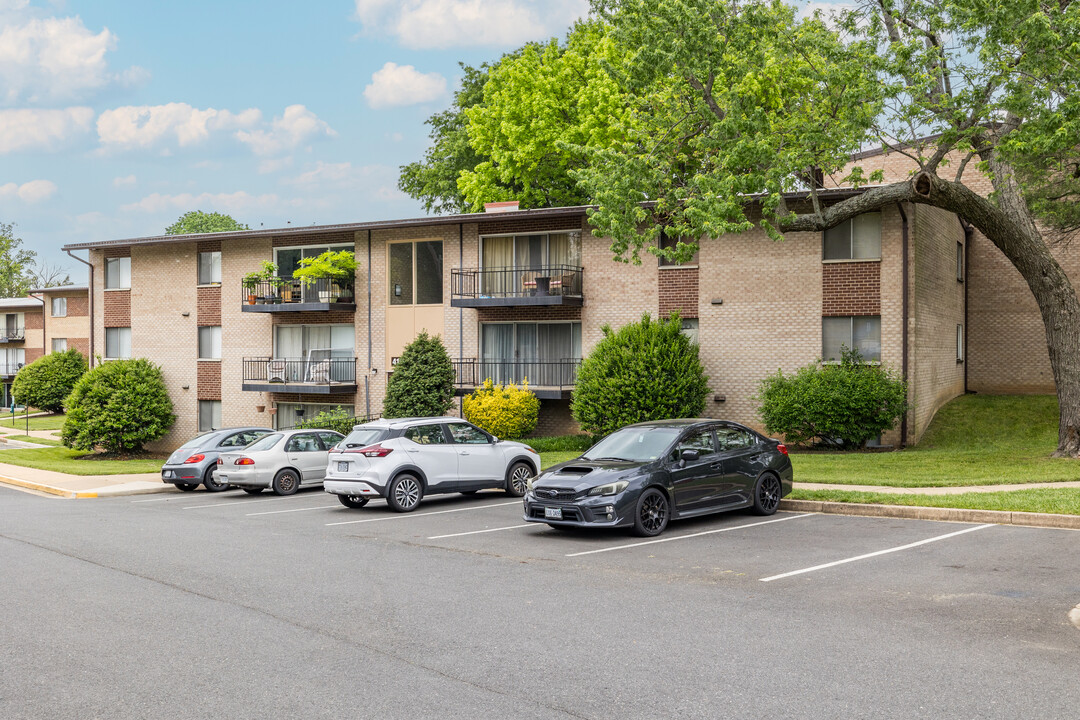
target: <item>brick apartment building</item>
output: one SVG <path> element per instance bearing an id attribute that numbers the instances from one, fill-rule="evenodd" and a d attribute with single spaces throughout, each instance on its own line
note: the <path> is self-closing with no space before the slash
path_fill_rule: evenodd
<path id="1" fill-rule="evenodd" d="M 75 348 L 88 357 L 90 356 L 89 337 L 90 323 L 88 302 L 89 296 L 88 286 L 63 286 L 51 288 L 31 290 L 27 298 L 0 298 L 0 381 L 2 388 L 0 399 L 4 408 L 12 406 L 11 385 L 19 369 L 50 352 Z"/>
<path id="2" fill-rule="evenodd" d="M 684 265 L 671 265 L 647 255 L 638 267 L 612 260 L 607 239 L 592 236 L 582 206 L 189 236 L 162 236 L 69 245 L 66 250 L 88 250 L 93 269 L 94 338 L 103 358 L 146 357 L 161 365 L 179 420 L 161 447 L 174 447 L 203 428 L 249 424 L 286 427 L 321 410 L 341 406 L 358 415 L 380 412 L 388 375 L 405 345 L 423 329 L 442 337 L 455 363 L 460 394 L 489 378 L 520 381 L 526 375 L 542 402 L 538 435 L 574 431 L 568 405 L 578 363 L 602 337 L 602 325 L 620 326 L 647 313 L 664 316 L 678 309 L 686 332 L 697 339 L 712 391 L 705 413 L 758 426 L 753 395 L 761 378 L 779 369 L 790 371 L 818 358 L 837 358 L 841 344 L 858 346 L 865 357 L 900 368 L 910 381 L 913 408 L 902 427 L 882 439 L 885 443 L 916 442 L 941 404 L 964 392 L 1053 391 L 1039 317 L 1018 275 L 991 244 L 951 214 L 928 206 L 904 204 L 862 216 L 827 232 L 791 233 L 778 244 L 759 231 L 703 241 L 697 258 Z M 354 287 L 306 286 L 291 280 L 255 289 L 242 287 L 242 277 L 270 259 L 289 277 L 299 258 L 329 250 L 353 250 L 359 266 Z M 839 189 L 826 193 L 834 202 L 856 191 Z"/>

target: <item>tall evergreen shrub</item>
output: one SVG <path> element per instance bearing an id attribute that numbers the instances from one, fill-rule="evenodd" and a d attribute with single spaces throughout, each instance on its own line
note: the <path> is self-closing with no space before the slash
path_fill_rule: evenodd
<path id="1" fill-rule="evenodd" d="M 66 351 L 48 354 L 21 368 L 16 375 L 12 385 L 12 394 L 15 401 L 19 404 L 50 412 L 58 412 L 62 410 L 66 399 L 79 379 L 87 372 L 87 362 L 83 355 L 73 348 Z"/>
<path id="2" fill-rule="evenodd" d="M 388 418 L 435 416 L 445 415 L 453 404 L 454 390 L 454 370 L 447 350 L 438 336 L 430 336 L 426 331 L 421 333 L 404 350 L 388 381 L 382 416 Z"/>

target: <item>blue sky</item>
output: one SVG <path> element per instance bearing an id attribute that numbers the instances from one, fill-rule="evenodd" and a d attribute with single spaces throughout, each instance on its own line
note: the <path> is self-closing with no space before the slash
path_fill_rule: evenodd
<path id="1" fill-rule="evenodd" d="M 226 0 L 171 3 L 140 0 L 0 0 L 0 222 L 16 222 L 16 234 L 45 261 L 63 266 L 77 283 L 86 281 L 84 269 L 58 250 L 63 244 L 157 234 L 189 209 L 225 212 L 255 228 L 422 216 L 420 204 L 396 191 L 397 166 L 420 158 L 427 145 L 426 117 L 446 107 L 460 76 L 458 61 L 476 65 L 530 40 L 562 35 L 570 22 L 588 9 L 586 0 L 317 0 L 310 2 Z"/>

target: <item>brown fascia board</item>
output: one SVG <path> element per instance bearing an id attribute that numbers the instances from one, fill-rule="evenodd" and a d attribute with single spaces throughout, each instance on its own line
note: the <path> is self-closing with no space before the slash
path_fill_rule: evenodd
<path id="1" fill-rule="evenodd" d="M 431 225 L 476 224 L 487 222 L 507 222 L 564 217 L 584 216 L 598 206 L 590 205 L 513 211 L 488 214 L 476 213 L 442 216 L 434 216 L 397 220 L 253 230 L 181 235 L 164 235 L 64 245 L 63 250 L 97 249 L 141 245 L 149 245 L 246 238 L 285 237 L 302 237 L 306 235 L 339 232 L 392 229 Z M 818 191 L 818 196 L 823 200 L 839 200 L 863 193 L 864 189 L 826 189 Z M 809 200 L 810 192 L 785 193 L 786 200 L 794 201 Z M 755 195 L 747 197 L 751 201 L 763 196 Z M 643 206 L 653 206 L 652 201 Z"/>
<path id="2" fill-rule="evenodd" d="M 53 286 L 45 288 L 33 288 L 28 291 L 31 293 L 40 294 L 44 294 L 60 292 L 88 292 L 89 290 L 87 285 L 71 285 L 67 286 Z"/>

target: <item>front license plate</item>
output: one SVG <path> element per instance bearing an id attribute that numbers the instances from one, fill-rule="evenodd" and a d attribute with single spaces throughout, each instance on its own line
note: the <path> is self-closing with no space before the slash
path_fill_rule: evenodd
<path id="1" fill-rule="evenodd" d="M 562 508 L 545 507 L 545 519 L 563 519 Z"/>
<path id="2" fill-rule="evenodd" d="M 337 468 L 338 472 L 348 472 L 349 466 L 349 462 L 337 462 Z"/>

